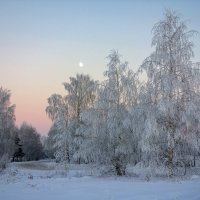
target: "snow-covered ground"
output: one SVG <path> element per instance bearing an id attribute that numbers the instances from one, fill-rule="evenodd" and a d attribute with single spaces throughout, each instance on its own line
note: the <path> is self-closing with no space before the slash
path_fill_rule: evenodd
<path id="1" fill-rule="evenodd" d="M 67 172 L 57 167 L 55 163 L 41 161 L 37 162 L 12 163 L 10 167 L 0 175 L 0 200 L 75 200 L 200 200 L 200 176 L 193 176 L 187 180 L 183 180 L 153 179 L 148 182 L 139 178 L 127 177 L 117 178 L 119 177 L 104 177 L 90 176 L 92 171 L 88 172 L 85 168 L 85 171 L 80 171 L 80 168 L 75 166 L 67 166 Z"/>

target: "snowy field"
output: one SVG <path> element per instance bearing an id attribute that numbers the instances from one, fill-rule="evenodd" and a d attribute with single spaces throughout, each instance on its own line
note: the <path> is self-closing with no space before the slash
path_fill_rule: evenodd
<path id="1" fill-rule="evenodd" d="M 91 171 L 82 170 L 76 165 L 67 166 L 67 172 L 56 166 L 54 162 L 39 161 L 36 162 L 12 163 L 4 172 L 0 174 L 0 200 L 75 200 L 200 200 L 200 176 L 193 176 L 189 179 L 185 180 L 167 179 L 152 179 L 148 182 L 140 178 L 128 177 L 102 177 L 92 175 Z"/>

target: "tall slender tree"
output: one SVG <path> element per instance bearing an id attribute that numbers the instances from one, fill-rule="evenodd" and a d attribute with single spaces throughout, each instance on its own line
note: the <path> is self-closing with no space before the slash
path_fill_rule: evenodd
<path id="1" fill-rule="evenodd" d="M 167 161 L 169 169 L 169 176 L 173 175 L 174 156 L 174 152 L 176 141 L 178 134 L 176 134 L 181 121 L 181 117 L 185 109 L 187 102 L 191 100 L 191 94 L 195 92 L 192 87 L 193 71 L 191 59 L 194 54 L 192 49 L 193 45 L 192 38 L 195 32 L 191 30 L 189 32 L 185 22 L 180 19 L 176 12 L 168 10 L 165 13 L 165 18 L 156 24 L 153 28 L 153 37 L 152 44 L 155 48 L 155 50 L 143 63 L 142 67 L 146 72 L 148 77 L 147 86 L 147 93 L 150 97 L 151 102 L 157 106 L 156 111 L 157 116 L 154 115 L 156 121 L 155 125 L 160 126 L 164 129 L 165 134 L 167 134 Z M 158 130 L 158 126 L 154 128 Z"/>
<path id="2" fill-rule="evenodd" d="M 1 157 L 5 154 L 9 155 L 7 156 L 12 156 L 14 152 L 14 143 L 15 133 L 14 135 L 15 129 L 15 105 L 11 104 L 10 99 L 11 95 L 10 91 L 1 87 L 0 88 L 0 157 Z"/>
<path id="3" fill-rule="evenodd" d="M 106 161 L 114 166 L 115 170 L 118 175 L 124 175 L 125 173 L 126 165 L 133 150 L 131 143 L 133 134 L 127 125 L 126 121 L 129 115 L 129 108 L 137 103 L 137 91 L 135 85 L 134 73 L 130 69 L 127 62 L 121 62 L 121 55 L 117 51 L 113 50 L 108 57 L 108 61 L 107 70 L 104 74 L 106 78 L 100 89 L 97 102 L 97 110 L 101 113 L 97 117 L 101 116 L 99 124 L 103 122 L 104 129 L 98 131 L 103 131 L 103 135 L 98 134 L 99 138 L 99 142 L 104 142 L 104 146 L 99 148 L 104 152 L 105 157 L 105 161 Z M 106 151 L 110 153 L 105 154 Z M 105 150 L 101 149 L 105 147 Z"/>

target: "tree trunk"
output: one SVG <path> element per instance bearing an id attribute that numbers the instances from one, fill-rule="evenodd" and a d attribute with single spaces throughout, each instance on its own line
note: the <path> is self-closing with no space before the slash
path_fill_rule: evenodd
<path id="1" fill-rule="evenodd" d="M 116 163 L 115 169 L 118 176 L 122 176 L 125 175 L 125 170 L 123 166 L 119 163 Z"/>
<path id="2" fill-rule="evenodd" d="M 173 177 L 174 173 L 173 172 L 173 152 L 174 154 L 173 149 L 172 147 L 168 147 L 168 155 L 167 153 L 168 157 L 168 164 L 169 176 L 170 178 Z"/>
<path id="3" fill-rule="evenodd" d="M 193 167 L 197 166 L 196 165 L 196 157 L 194 152 L 193 161 Z"/>

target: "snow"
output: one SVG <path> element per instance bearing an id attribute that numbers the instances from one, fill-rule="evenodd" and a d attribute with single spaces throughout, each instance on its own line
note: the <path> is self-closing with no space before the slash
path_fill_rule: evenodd
<path id="1" fill-rule="evenodd" d="M 184 200 L 188 199 L 193 200 L 200 200 L 200 176 L 193 176 L 188 180 L 153 179 L 148 182 L 138 178 L 128 177 L 105 177 L 89 176 L 88 173 L 80 171 L 79 167 L 72 166 L 73 170 L 68 168 L 67 173 L 57 167 L 55 163 L 51 163 L 39 162 L 37 167 L 34 162 L 29 165 L 14 164 L 0 175 L 0 200 L 14 200 L 18 199 L 23 200 L 56 200 L 54 199 L 63 200 L 129 200 Z"/>

